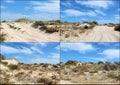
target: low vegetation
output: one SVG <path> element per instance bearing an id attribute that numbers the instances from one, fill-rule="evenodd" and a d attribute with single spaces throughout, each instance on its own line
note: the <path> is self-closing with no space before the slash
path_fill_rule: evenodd
<path id="1" fill-rule="evenodd" d="M 65 63 L 61 63 L 61 78 L 62 80 L 66 80 L 66 79 L 70 81 L 72 81 L 72 83 L 77 83 L 84 84 L 89 83 L 93 84 L 91 83 L 97 84 L 98 82 L 100 83 L 104 83 L 104 84 L 109 82 L 110 83 L 118 83 L 120 80 L 120 71 L 119 73 L 120 66 L 120 62 L 115 62 L 113 63 L 109 62 L 105 62 L 105 63 L 101 61 L 100 61 L 97 63 L 90 62 L 84 63 L 83 63 L 76 61 L 70 60 Z M 86 80 L 86 78 L 84 77 L 86 77 L 85 73 L 89 73 L 88 78 L 88 80 Z M 113 81 L 108 81 L 111 80 Z"/>
<path id="2" fill-rule="evenodd" d="M 5 40 L 6 34 L 4 33 L 0 33 L 0 42 L 4 42 Z"/>
<path id="3" fill-rule="evenodd" d="M 21 18 L 14 21 L 17 22 L 24 22 L 26 23 L 31 22 L 29 23 L 33 22 L 33 21 L 26 18 Z"/>
<path id="4" fill-rule="evenodd" d="M 51 33 L 58 32 L 59 31 L 59 27 L 58 26 L 60 25 L 60 21 L 58 20 L 54 21 L 43 21 L 45 22 L 41 21 L 38 21 L 34 22 L 32 26 L 35 28 L 39 28 L 41 30 L 46 32 L 47 33 Z"/>
<path id="5" fill-rule="evenodd" d="M 116 31 L 120 31 L 120 24 L 118 25 L 116 25 L 114 29 Z"/>
<path id="6" fill-rule="evenodd" d="M 16 65 L 14 64 L 6 64 L 7 62 L 1 61 L 6 59 L 1 53 L 0 57 L 1 55 L 0 60 L 1 58 L 0 65 L 2 66 L 1 68 L 3 69 L 0 69 L 0 76 L 1 74 L 0 79 L 1 80 L 0 83 L 1 84 L 19 84 L 17 83 L 22 84 L 31 84 L 29 83 L 38 84 L 42 84 L 49 85 L 54 84 L 52 85 L 57 84 L 58 84 L 58 83 L 60 79 L 60 65 L 58 64 L 55 65 L 42 63 L 40 64 L 34 63 L 36 64 L 26 64 L 18 62 L 20 63 Z M 8 58 L 7 61 L 9 60 Z M 12 60 L 11 62 L 13 62 Z"/>

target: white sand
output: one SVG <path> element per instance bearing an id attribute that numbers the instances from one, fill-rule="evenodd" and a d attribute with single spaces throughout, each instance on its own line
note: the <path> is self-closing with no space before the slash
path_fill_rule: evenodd
<path id="1" fill-rule="evenodd" d="M 45 33 L 45 32 L 38 29 L 36 29 L 31 26 L 32 24 L 31 23 L 27 24 L 23 23 L 14 23 L 15 28 L 16 27 L 22 28 L 19 30 L 13 29 L 8 26 L 7 23 L 2 23 L 2 27 L 5 29 L 2 29 L 2 32 L 6 34 L 7 34 L 5 42 L 59 42 L 59 37 L 60 39 L 59 34 L 59 32 L 51 33 Z M 8 23 L 12 25 L 14 25 L 12 23 Z"/>
<path id="2" fill-rule="evenodd" d="M 77 37 L 73 37 L 75 36 L 71 37 L 65 38 L 65 36 L 61 36 L 62 42 L 119 42 L 120 38 L 119 39 L 120 35 L 120 32 L 116 31 L 114 31 L 114 27 L 102 26 L 98 26 L 94 27 L 94 28 L 83 33 L 79 33 L 79 36 Z"/>

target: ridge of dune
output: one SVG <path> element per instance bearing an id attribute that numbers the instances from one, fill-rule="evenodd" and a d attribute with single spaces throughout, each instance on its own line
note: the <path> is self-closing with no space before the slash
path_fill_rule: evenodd
<path id="1" fill-rule="evenodd" d="M 2 25 L 1 26 L 5 29 L 2 29 L 2 33 L 3 33 L 7 34 L 5 42 L 40 42 L 38 41 L 43 42 L 48 42 L 46 41 L 53 42 L 58 42 L 59 40 L 59 32 L 51 33 L 45 33 L 45 32 L 38 29 L 33 28 L 31 23 L 26 23 L 28 24 L 22 23 L 13 23 L 15 24 L 11 23 L 2 23 Z M 13 25 L 16 27 L 21 28 L 20 30 L 12 29 L 8 26 L 8 24 Z"/>

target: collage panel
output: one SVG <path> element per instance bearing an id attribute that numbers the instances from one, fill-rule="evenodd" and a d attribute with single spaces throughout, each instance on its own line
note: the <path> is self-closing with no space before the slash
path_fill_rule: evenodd
<path id="1" fill-rule="evenodd" d="M 120 82 L 119 78 L 120 76 L 120 68 L 119 51 L 119 43 L 114 43 L 108 42 L 110 43 L 61 43 L 61 55 L 60 59 L 61 63 L 61 81 L 59 81 L 63 84 L 119 84 Z"/>
<path id="2" fill-rule="evenodd" d="M 0 62 L 0 84 L 44 84 L 48 85 L 55 84 L 59 83 L 60 77 L 60 66 L 59 64 L 60 60 L 59 43 L 36 43 L 14 42 L 10 43 L 12 42 L 8 42 L 4 43 L 1 43 L 1 47 Z"/>
<path id="3" fill-rule="evenodd" d="M 61 38 L 61 42 L 119 42 L 119 36 L 120 26 L 119 22 L 120 16 L 120 1 L 118 0 L 61 0 L 60 5 L 60 14 L 61 26 L 60 28 L 61 32 L 60 34 Z"/>
<path id="4" fill-rule="evenodd" d="M 60 19 L 59 15 L 60 7 L 60 0 L 0 0 L 1 4 L 0 11 L 1 11 L 0 28 L 1 32 L 0 39 L 1 42 L 59 42 L 60 38 L 59 33 L 59 29 Z"/>

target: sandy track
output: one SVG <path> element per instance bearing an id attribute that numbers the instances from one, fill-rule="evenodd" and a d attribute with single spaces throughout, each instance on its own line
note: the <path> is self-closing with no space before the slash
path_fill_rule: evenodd
<path id="1" fill-rule="evenodd" d="M 6 34 L 7 34 L 5 42 L 59 42 L 59 32 L 53 33 L 49 34 L 51 33 L 45 33 L 45 32 L 38 29 L 36 29 L 31 26 L 33 24 L 18 23 L 14 23 L 15 28 L 16 27 L 22 28 L 20 30 L 12 29 L 7 25 L 7 23 L 2 23 L 2 27 L 5 28 L 1 31 Z M 10 23 L 9 23 L 9 24 L 14 25 Z"/>
<path id="2" fill-rule="evenodd" d="M 79 33 L 79 37 L 73 37 L 65 38 L 63 39 L 62 37 L 62 42 L 67 42 L 65 41 L 69 42 L 67 41 L 72 42 L 119 42 L 120 40 L 119 36 L 120 38 L 120 32 L 116 31 L 114 31 L 114 27 L 102 26 L 97 26 L 93 28 L 93 29 L 80 34 Z"/>

